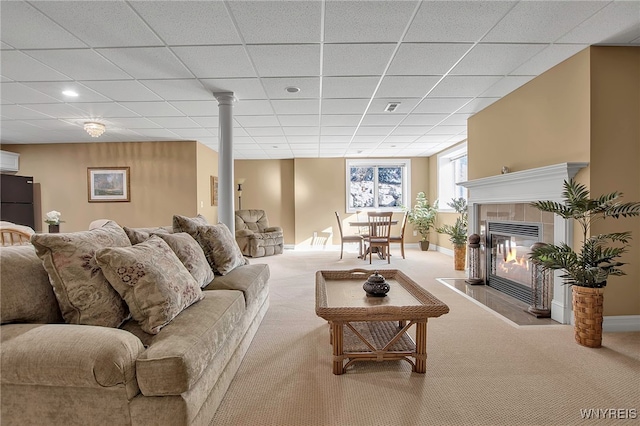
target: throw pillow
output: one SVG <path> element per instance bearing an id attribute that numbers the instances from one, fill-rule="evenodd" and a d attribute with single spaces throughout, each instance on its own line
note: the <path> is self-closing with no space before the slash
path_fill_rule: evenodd
<path id="1" fill-rule="evenodd" d="M 164 240 L 174 252 L 202 289 L 209 284 L 214 278 L 214 274 L 209 264 L 201 247 L 195 239 L 186 233 L 179 233 L 167 234 L 159 233 L 154 235 Z"/>
<path id="2" fill-rule="evenodd" d="M 233 235 L 225 224 L 220 223 L 216 225 L 198 227 L 196 239 L 201 246 L 209 263 L 214 271 L 221 275 L 225 275 L 237 267 L 245 264 L 245 259 Z"/>
<path id="3" fill-rule="evenodd" d="M 140 243 L 146 240 L 150 237 L 152 233 L 156 234 L 163 233 L 168 234 L 171 232 L 164 227 L 135 228 L 130 228 L 125 226 L 123 228 L 129 239 L 132 245 Z"/>
<path id="4" fill-rule="evenodd" d="M 87 231 L 55 234 L 33 234 L 31 241 L 47 272 L 65 322 L 73 324 L 93 325 L 111 327 L 117 327 L 130 316 L 126 304 L 115 290 L 109 284 L 95 260 L 95 251 L 105 247 L 126 247 L 131 245 L 127 235 L 117 223 L 109 221 L 104 226 Z"/>
<path id="5" fill-rule="evenodd" d="M 186 232 L 195 238 L 197 233 L 197 226 L 205 226 L 209 225 L 205 217 L 199 214 L 193 218 L 185 217 L 187 216 L 175 215 L 173 217 L 173 232 L 176 233 L 182 232 Z"/>
<path id="6" fill-rule="evenodd" d="M 96 252 L 96 259 L 110 283 L 126 302 L 133 317 L 147 333 L 156 334 L 183 310 L 204 297 L 198 284 L 164 240 L 154 235 L 144 242 L 127 248 L 118 247 L 104 248 Z"/>

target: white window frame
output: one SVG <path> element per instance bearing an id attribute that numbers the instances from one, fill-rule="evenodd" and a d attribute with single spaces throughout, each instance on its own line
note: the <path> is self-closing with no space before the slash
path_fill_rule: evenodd
<path id="1" fill-rule="evenodd" d="M 350 169 L 353 167 L 374 167 L 381 166 L 385 167 L 394 166 L 398 166 L 403 168 L 402 196 L 402 205 L 410 207 L 410 201 L 409 196 L 410 192 L 411 170 L 411 159 L 346 159 L 345 193 L 346 199 L 345 198 L 346 213 L 355 213 L 366 210 L 385 211 L 389 211 L 398 212 L 403 211 L 402 207 L 376 207 L 356 208 L 350 206 Z M 378 197 L 376 192 L 374 195 L 375 203 L 377 204 Z M 374 177 L 377 189 L 377 173 L 374 173 Z"/>
<path id="2" fill-rule="evenodd" d="M 437 162 L 438 168 L 437 172 L 438 190 L 438 207 L 439 211 L 448 212 L 454 211 L 448 204 L 453 198 L 457 198 L 456 193 L 456 187 L 462 189 L 463 198 L 468 199 L 468 193 L 467 189 L 456 184 L 453 167 L 456 159 L 467 156 L 467 164 L 468 160 L 467 142 L 465 142 L 443 151 L 437 155 Z"/>

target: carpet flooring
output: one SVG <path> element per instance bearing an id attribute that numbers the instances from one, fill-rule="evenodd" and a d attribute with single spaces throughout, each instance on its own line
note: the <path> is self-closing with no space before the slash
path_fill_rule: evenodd
<path id="1" fill-rule="evenodd" d="M 453 271 L 452 258 L 437 252 L 407 248 L 407 260 L 395 255 L 390 263 L 374 259 L 373 264 L 357 259 L 355 253 L 346 253 L 341 261 L 337 252 L 287 251 L 282 255 L 251 260 L 271 266 L 270 307 L 232 383 L 213 420 L 212 425 L 508 425 L 639 424 L 640 406 L 640 333 L 604 333 L 602 349 L 589 349 L 575 344 L 572 326 L 518 327 L 437 280 L 463 278 L 463 273 Z M 358 362 L 342 376 L 332 375 L 332 356 L 327 323 L 315 315 L 314 275 L 317 270 L 354 268 L 379 269 L 395 268 L 403 271 L 450 307 L 450 313 L 428 321 L 427 374 L 412 373 L 410 364 L 404 361 Z"/>

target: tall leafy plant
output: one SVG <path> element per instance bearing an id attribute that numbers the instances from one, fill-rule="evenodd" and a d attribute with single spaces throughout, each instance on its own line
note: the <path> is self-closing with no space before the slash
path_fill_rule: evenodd
<path id="1" fill-rule="evenodd" d="M 460 214 L 453 225 L 445 224 L 435 230 L 439 233 L 448 235 L 451 243 L 455 246 L 465 245 L 467 240 L 468 217 L 467 202 L 464 198 L 455 198 L 450 202 L 446 204 Z"/>
<path id="2" fill-rule="evenodd" d="M 424 192 L 419 192 L 416 197 L 415 204 L 412 209 L 407 212 L 407 219 L 421 235 L 423 241 L 428 241 L 429 234 L 430 230 L 434 227 L 437 215 L 438 201 L 436 200 L 433 205 L 430 205 L 428 200 Z"/>
<path id="3" fill-rule="evenodd" d="M 604 234 L 590 235 L 591 227 L 595 222 L 609 218 L 631 217 L 640 215 L 640 202 L 620 202 L 622 193 L 616 191 L 592 199 L 586 186 L 571 179 L 564 182 L 563 203 L 551 201 L 538 201 L 531 204 L 540 210 L 553 213 L 565 219 L 575 220 L 580 226 L 582 231 L 582 245 L 576 252 L 564 242 L 559 245 L 548 245 L 532 250 L 530 258 L 548 269 L 565 271 L 562 276 L 567 284 L 585 287 L 598 288 L 604 287 L 609 276 L 626 275 L 620 267 L 625 264 L 618 260 L 630 245 L 631 231 Z"/>

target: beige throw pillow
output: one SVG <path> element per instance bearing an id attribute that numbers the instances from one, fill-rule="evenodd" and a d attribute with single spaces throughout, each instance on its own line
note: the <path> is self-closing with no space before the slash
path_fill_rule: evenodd
<path id="1" fill-rule="evenodd" d="M 130 247 L 130 241 L 121 227 L 113 221 L 109 221 L 104 226 L 87 231 L 55 234 L 33 234 L 31 241 L 47 272 L 65 322 L 73 324 L 93 325 L 111 327 L 118 327 L 129 315 L 127 306 L 120 296 L 108 282 L 95 260 L 94 253 L 103 247 Z"/>
<path id="2" fill-rule="evenodd" d="M 187 233 L 181 232 L 182 233 L 165 234 L 161 233 L 157 234 L 153 234 L 164 240 L 174 252 L 202 289 L 205 287 L 213 280 L 215 276 L 212 269 L 209 264 L 201 247 L 195 239 Z"/>
<path id="3" fill-rule="evenodd" d="M 201 246 L 212 269 L 217 273 L 221 275 L 225 275 L 237 267 L 245 264 L 245 260 L 239 247 L 233 235 L 225 224 L 221 224 L 206 226 L 198 226 L 196 239 Z"/>
<path id="4" fill-rule="evenodd" d="M 133 228 L 123 227 L 123 228 L 129 239 L 132 245 L 140 243 L 144 241 L 150 237 L 152 233 L 157 234 L 161 233 L 168 234 L 171 232 L 164 227 Z"/>
<path id="5" fill-rule="evenodd" d="M 165 241 L 155 235 L 144 242 L 127 248 L 103 248 L 96 253 L 96 259 L 110 283 L 127 303 L 133 317 L 147 333 L 156 334 L 183 310 L 204 297 L 198 284 Z"/>
<path id="6" fill-rule="evenodd" d="M 174 233 L 186 232 L 190 235 L 195 238 L 197 233 L 197 226 L 205 226 L 209 225 L 205 217 L 199 214 L 195 217 L 191 218 L 185 216 L 177 215 L 173 215 L 173 229 Z"/>

